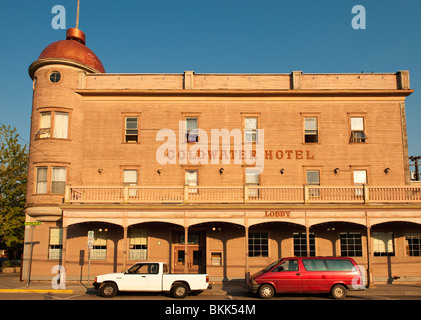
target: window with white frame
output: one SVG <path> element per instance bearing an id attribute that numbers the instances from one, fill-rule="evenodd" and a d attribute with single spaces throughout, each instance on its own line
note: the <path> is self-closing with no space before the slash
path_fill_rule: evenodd
<path id="1" fill-rule="evenodd" d="M 68 137 L 68 127 L 69 113 L 55 112 L 54 117 L 54 138 L 65 139 L 69 138 Z"/>
<path id="2" fill-rule="evenodd" d="M 138 172 L 136 169 L 126 169 L 124 170 L 123 171 L 123 185 L 126 186 L 137 186 Z M 135 197 L 137 194 L 137 190 L 135 189 L 130 189 L 129 192 L 129 196 L 131 197 Z"/>
<path id="3" fill-rule="evenodd" d="M 129 259 L 132 260 L 146 260 L 147 258 L 147 230 L 143 228 L 132 228 L 130 232 L 130 242 Z"/>
<path id="4" fill-rule="evenodd" d="M 198 171 L 196 170 L 186 170 L 185 173 L 185 185 L 191 187 L 199 186 L 198 185 Z M 199 189 L 195 188 L 189 188 L 189 193 L 197 193 Z"/>
<path id="5" fill-rule="evenodd" d="M 250 187 L 248 193 L 249 197 L 258 197 L 259 195 L 259 188 L 253 188 L 259 186 L 259 171 L 254 169 L 246 169 L 245 174 L 245 184 Z"/>
<path id="6" fill-rule="evenodd" d="M 186 125 L 186 141 L 190 143 L 193 143 L 198 142 L 198 118 L 196 117 L 189 117 L 185 119 Z"/>
<path id="7" fill-rule="evenodd" d="M 413 232 L 411 233 L 406 233 L 405 236 L 405 242 L 406 252 L 407 256 L 421 256 L 421 233 L 419 232 Z"/>
<path id="8" fill-rule="evenodd" d="M 51 123 L 51 112 L 43 112 L 39 115 L 41 116 L 40 123 L 40 128 L 36 135 L 41 139 L 50 137 Z"/>
<path id="9" fill-rule="evenodd" d="M 394 248 L 393 236 L 393 232 L 373 232 L 372 234 L 373 246 L 373 252 L 374 256 L 393 256 L 395 255 Z"/>
<path id="10" fill-rule="evenodd" d="M 248 143 L 257 142 L 257 134 L 258 118 L 256 117 L 247 117 L 245 118 L 244 119 L 244 126 L 245 124 L 244 136 L 245 142 Z"/>
<path id="11" fill-rule="evenodd" d="M 66 168 L 64 167 L 53 167 L 52 170 L 52 176 L 51 193 L 58 194 L 63 194 L 65 193 L 66 175 Z"/>
<path id="12" fill-rule="evenodd" d="M 351 135 L 350 142 L 357 143 L 365 143 L 366 139 L 366 136 L 364 126 L 364 118 L 362 117 L 351 117 Z"/>
<path id="13" fill-rule="evenodd" d="M 308 170 L 307 169 L 306 174 L 307 185 L 309 185 L 309 196 L 312 197 L 319 197 L 320 195 L 320 189 L 318 188 L 312 188 L 312 186 L 319 186 L 320 184 L 320 171 L 318 170 Z"/>
<path id="14" fill-rule="evenodd" d="M 46 167 L 38 167 L 36 173 L 36 193 L 39 194 L 43 194 L 47 193 L 47 186 L 48 172 L 48 168 Z"/>
<path id="15" fill-rule="evenodd" d="M 139 132 L 138 125 L 138 117 L 126 117 L 125 120 L 125 142 L 128 143 L 137 143 L 138 141 L 138 136 Z"/>
<path id="16" fill-rule="evenodd" d="M 318 141 L 318 127 L 317 118 L 315 117 L 306 117 L 305 119 L 304 117 L 305 125 L 305 143 L 317 143 Z"/>
<path id="17" fill-rule="evenodd" d="M 365 170 L 353 170 L 353 177 L 354 185 L 357 186 L 362 186 L 366 184 L 367 184 L 367 171 Z M 361 197 L 364 195 L 364 190 L 361 188 L 357 188 L 359 189 L 355 189 L 355 195 Z"/>
<path id="18" fill-rule="evenodd" d="M 69 113 L 53 111 L 53 112 L 50 111 L 46 112 L 40 112 L 40 119 L 39 130 L 35 135 L 40 139 L 51 138 L 64 139 L 68 139 L 69 123 Z M 51 129 L 53 126 L 53 130 Z"/>
<path id="19" fill-rule="evenodd" d="M 50 228 L 49 241 L 49 252 L 48 254 L 49 260 L 58 260 L 62 258 L 63 237 L 63 229 L 61 228 Z"/>

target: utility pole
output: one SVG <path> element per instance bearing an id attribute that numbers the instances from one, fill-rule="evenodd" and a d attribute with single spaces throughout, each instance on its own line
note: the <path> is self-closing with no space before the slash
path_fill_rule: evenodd
<path id="1" fill-rule="evenodd" d="M 415 166 L 415 179 L 416 181 L 420 181 L 419 171 L 419 167 L 421 164 L 418 163 L 419 160 L 421 160 L 421 156 L 410 156 L 409 159 L 410 160 L 414 162 L 414 164 L 410 164 L 410 166 Z"/>

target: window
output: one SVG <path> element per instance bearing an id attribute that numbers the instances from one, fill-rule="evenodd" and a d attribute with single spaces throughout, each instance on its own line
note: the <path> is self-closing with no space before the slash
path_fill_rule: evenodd
<path id="1" fill-rule="evenodd" d="M 186 118 L 186 141 L 190 143 L 193 143 L 198 142 L 198 118 L 196 117 L 190 117 Z"/>
<path id="2" fill-rule="evenodd" d="M 39 194 L 43 194 L 47 193 L 47 178 L 48 168 L 46 167 L 39 167 L 37 168 L 36 181 L 36 193 Z"/>
<path id="3" fill-rule="evenodd" d="M 421 256 L 421 233 L 406 233 L 405 236 L 405 240 L 406 250 L 407 256 Z"/>
<path id="4" fill-rule="evenodd" d="M 127 170 L 123 170 L 123 185 L 126 186 L 136 186 L 137 184 L 137 176 L 138 174 L 136 169 L 125 169 Z M 129 196 L 131 197 L 135 197 L 137 194 L 137 190 L 134 188 L 130 188 L 129 192 Z"/>
<path id="5" fill-rule="evenodd" d="M 245 137 L 245 142 L 248 143 L 257 142 L 257 128 L 258 118 L 256 117 L 246 117 L 245 119 L 244 117 L 245 125 L 245 133 L 244 131 Z"/>
<path id="6" fill-rule="evenodd" d="M 146 260 L 147 258 L 147 229 L 133 228 L 130 233 L 130 244 L 129 259 L 132 260 Z"/>
<path id="7" fill-rule="evenodd" d="M 362 117 L 351 117 L 351 135 L 350 142 L 355 143 L 365 143 L 366 137 L 364 127 L 364 118 Z"/>
<path id="8" fill-rule="evenodd" d="M 268 233 L 264 232 L 252 232 L 254 233 L 249 233 L 249 240 L 248 238 L 249 243 L 248 248 L 249 246 L 249 256 L 252 257 L 268 257 Z"/>
<path id="9" fill-rule="evenodd" d="M 143 263 L 145 264 L 140 263 L 131 267 L 127 270 L 127 274 L 158 274 L 159 272 L 159 264 L 157 263 Z"/>
<path id="10" fill-rule="evenodd" d="M 37 134 L 40 139 L 44 138 L 48 138 L 50 137 L 51 119 L 51 112 L 43 112 L 42 114 L 41 112 L 40 129 L 37 133 Z"/>
<path id="11" fill-rule="evenodd" d="M 52 260 L 57 260 L 62 258 L 62 253 L 63 235 L 62 228 L 52 228 L 50 229 L 49 242 L 49 259 Z"/>
<path id="12" fill-rule="evenodd" d="M 95 231 L 94 236 L 94 240 L 93 247 L 91 250 L 91 259 L 94 260 L 106 260 L 107 242 L 107 230 L 101 229 Z"/>
<path id="13" fill-rule="evenodd" d="M 220 252 L 211 252 L 211 265 L 214 266 L 221 266 L 222 264 L 222 253 Z"/>
<path id="14" fill-rule="evenodd" d="M 69 116 L 68 113 L 55 112 L 54 115 L 54 138 L 68 139 L 68 120 Z"/>
<path id="15" fill-rule="evenodd" d="M 367 171 L 365 170 L 354 170 L 353 173 L 354 184 L 359 185 L 367 184 Z"/>
<path id="16" fill-rule="evenodd" d="M 302 261 L 305 269 L 308 271 L 326 271 L 328 270 L 324 260 L 320 259 L 303 259 Z"/>
<path id="17" fill-rule="evenodd" d="M 58 194 L 63 194 L 65 193 L 66 175 L 66 168 L 62 167 L 53 167 L 52 170 L 52 178 L 51 193 Z"/>
<path id="18" fill-rule="evenodd" d="M 320 171 L 318 170 L 309 170 L 307 171 L 306 172 L 307 184 L 310 185 L 320 185 Z"/>
<path id="19" fill-rule="evenodd" d="M 344 233 L 340 233 L 340 244 L 341 256 L 358 257 L 362 256 L 362 242 L 361 233 L 359 232 L 346 232 Z"/>
<path id="20" fill-rule="evenodd" d="M 196 170 L 186 170 L 185 173 L 185 185 L 188 186 L 198 186 L 198 171 Z M 189 188 L 189 193 L 197 193 L 199 189 L 195 188 Z"/>
<path id="21" fill-rule="evenodd" d="M 251 169 L 247 169 L 245 172 L 245 182 L 247 186 L 253 186 L 251 187 L 259 186 L 259 171 L 257 170 Z M 258 197 L 259 195 L 259 189 L 257 188 L 249 188 L 248 193 L 249 197 Z"/>
<path id="22" fill-rule="evenodd" d="M 305 125 L 305 143 L 317 143 L 318 141 L 318 127 L 317 118 L 315 117 L 306 117 L 305 119 L 304 117 Z"/>
<path id="23" fill-rule="evenodd" d="M 139 132 L 138 125 L 138 118 L 136 117 L 126 117 L 125 120 L 125 142 L 128 143 L 137 143 L 138 141 Z"/>
<path id="24" fill-rule="evenodd" d="M 61 79 L 61 73 L 57 71 L 54 71 L 50 74 L 49 79 L 52 83 L 56 83 L 60 81 Z"/>
<path id="25" fill-rule="evenodd" d="M 276 272 L 295 271 L 299 271 L 298 262 L 297 260 L 286 260 L 282 263 L 277 267 L 271 272 Z"/>
<path id="26" fill-rule="evenodd" d="M 306 173 L 307 184 L 310 186 L 320 186 L 320 171 L 318 170 L 307 170 Z M 310 187 L 309 190 L 309 197 L 319 197 L 320 195 L 320 189 L 318 188 L 312 188 Z"/>
<path id="27" fill-rule="evenodd" d="M 301 257 L 306 257 L 307 255 L 306 233 L 305 232 L 303 233 L 293 233 L 293 234 L 294 256 Z M 315 238 L 314 233 L 310 233 L 309 236 L 309 242 L 310 256 L 315 256 Z"/>
<path id="28" fill-rule="evenodd" d="M 68 139 L 69 121 L 69 113 L 59 112 L 42 112 L 40 115 L 40 128 L 36 135 L 39 139 L 50 138 L 64 139 Z M 53 126 L 53 132 L 51 129 Z"/>
<path id="29" fill-rule="evenodd" d="M 374 232 L 372 233 L 373 245 L 373 250 L 374 256 L 393 256 L 395 255 L 394 251 L 393 238 L 393 232 Z"/>

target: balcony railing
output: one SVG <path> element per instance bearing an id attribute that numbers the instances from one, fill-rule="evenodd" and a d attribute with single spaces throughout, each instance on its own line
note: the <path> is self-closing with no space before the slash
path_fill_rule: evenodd
<path id="1" fill-rule="evenodd" d="M 211 203 L 288 203 L 292 204 L 339 203 L 359 204 L 378 203 L 421 203 L 421 186 L 384 187 L 370 186 L 331 187 L 317 186 L 278 187 L 272 186 L 242 186 L 234 187 L 198 186 L 151 187 L 141 186 L 125 186 L 109 187 L 95 186 L 91 187 L 81 186 L 71 186 L 66 186 L 65 203 L 70 204 L 99 204 L 103 203 L 132 204 L 145 204 L 149 203 L 164 204 Z"/>

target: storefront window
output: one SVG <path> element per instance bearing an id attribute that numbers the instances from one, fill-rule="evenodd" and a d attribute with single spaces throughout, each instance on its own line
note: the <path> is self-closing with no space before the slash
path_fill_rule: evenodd
<path id="1" fill-rule="evenodd" d="M 252 232 L 254 233 L 249 233 L 249 256 L 252 257 L 268 257 L 268 233 L 266 232 Z"/>
<path id="2" fill-rule="evenodd" d="M 146 260 L 147 258 L 147 230 L 145 229 L 139 228 L 135 228 L 130 230 L 130 242 L 129 259 L 132 260 Z"/>

